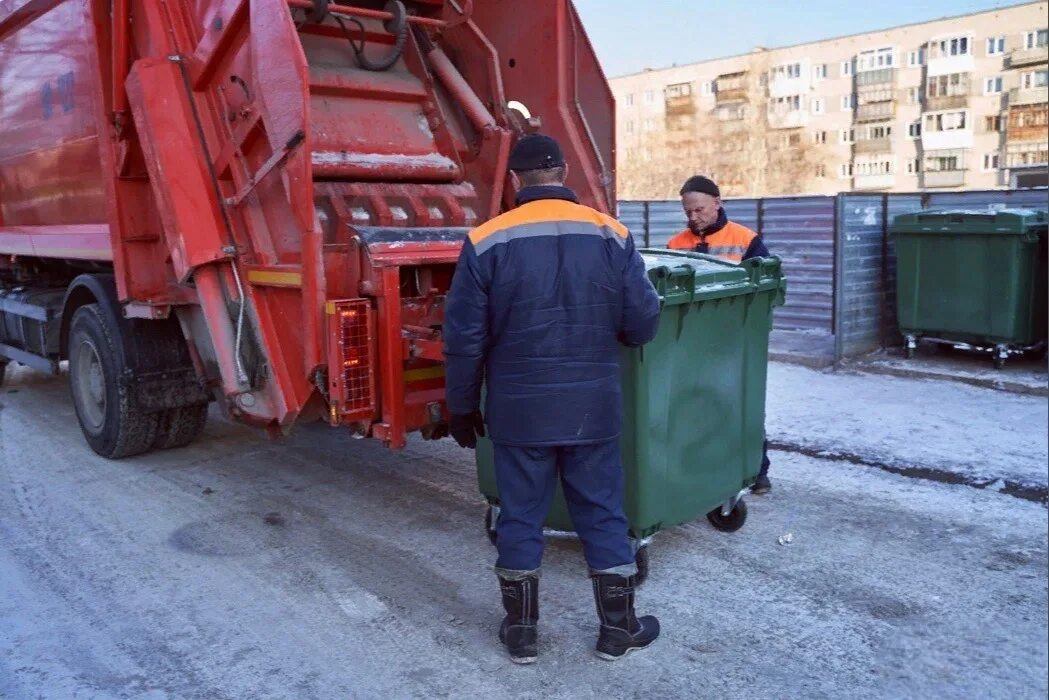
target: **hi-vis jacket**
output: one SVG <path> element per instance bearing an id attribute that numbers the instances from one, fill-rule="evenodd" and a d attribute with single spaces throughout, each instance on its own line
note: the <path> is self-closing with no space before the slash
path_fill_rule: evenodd
<path id="1" fill-rule="evenodd" d="M 589 444 L 618 438 L 621 422 L 619 345 L 641 346 L 656 336 L 660 302 L 627 229 L 613 218 L 577 203 L 574 193 L 565 187 L 527 187 L 519 193 L 518 207 L 473 230 L 465 241 L 446 303 L 443 330 L 445 347 L 447 404 L 451 414 L 467 414 L 479 409 L 482 381 L 486 386 L 485 418 L 491 438 L 498 443 L 521 446 Z"/>
<path id="2" fill-rule="evenodd" d="M 718 220 L 701 235 L 697 235 L 687 228 L 674 236 L 668 243 L 669 249 L 685 250 L 709 254 L 726 261 L 738 264 L 743 260 L 755 257 L 768 257 L 770 253 L 760 237 L 755 232 L 744 226 L 729 221 L 723 207 L 719 212 Z"/>

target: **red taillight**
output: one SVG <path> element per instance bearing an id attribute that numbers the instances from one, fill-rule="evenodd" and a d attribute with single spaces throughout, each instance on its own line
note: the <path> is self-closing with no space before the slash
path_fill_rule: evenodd
<path id="1" fill-rule="evenodd" d="M 328 301 L 326 308 L 329 324 L 329 371 L 330 417 L 332 423 L 338 423 L 344 420 L 358 420 L 370 417 L 375 411 L 375 394 L 374 365 L 372 361 L 373 335 L 372 313 L 368 300 L 362 299 Z"/>

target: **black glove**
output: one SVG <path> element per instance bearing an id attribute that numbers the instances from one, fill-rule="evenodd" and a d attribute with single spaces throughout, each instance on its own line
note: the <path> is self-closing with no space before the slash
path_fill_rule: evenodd
<path id="1" fill-rule="evenodd" d="M 475 449 L 478 436 L 484 437 L 486 434 L 482 415 L 479 410 L 469 414 L 461 415 L 451 415 L 449 425 L 449 432 L 461 448 Z"/>

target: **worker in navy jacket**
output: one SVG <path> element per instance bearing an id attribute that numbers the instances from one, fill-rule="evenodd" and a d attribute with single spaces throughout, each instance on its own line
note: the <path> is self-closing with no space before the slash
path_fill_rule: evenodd
<path id="1" fill-rule="evenodd" d="M 640 346 L 656 336 L 660 302 L 627 229 L 614 218 L 580 204 L 572 190 L 563 185 L 567 167 L 558 143 L 537 133 L 521 138 L 509 156 L 510 177 L 517 189 L 517 207 L 473 230 L 464 244 L 446 304 L 444 327 L 447 403 L 451 417 L 449 430 L 460 446 L 473 448 L 487 428 L 494 446 L 494 463 L 501 508 L 496 526 L 498 555 L 497 566 L 506 614 L 499 636 L 515 662 L 530 663 L 537 655 L 538 586 L 543 546 L 543 526 L 559 477 L 574 526 L 580 536 L 592 577 L 601 623 L 597 653 L 610 660 L 652 643 L 660 632 L 655 617 L 636 618 L 633 608 L 633 578 L 637 570 L 623 507 L 624 477 L 618 440 L 621 428 L 620 345 Z M 487 389 L 484 416 L 480 412 L 482 382 Z"/>

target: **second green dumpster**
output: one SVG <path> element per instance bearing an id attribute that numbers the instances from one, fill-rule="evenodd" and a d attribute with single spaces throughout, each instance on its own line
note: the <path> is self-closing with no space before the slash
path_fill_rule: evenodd
<path id="1" fill-rule="evenodd" d="M 696 253 L 642 250 L 646 268 L 663 302 L 659 332 L 653 342 L 640 349 L 622 349 L 624 422 L 621 441 L 626 477 L 625 507 L 632 535 L 641 548 L 655 532 L 707 515 L 713 525 L 727 531 L 738 529 L 747 515 L 741 492 L 756 480 L 762 458 L 768 349 L 773 307 L 783 302 L 785 285 L 778 258 L 748 260 L 738 266 Z M 495 477 L 491 442 L 481 440 L 476 452 L 480 490 L 491 506 L 485 523 L 493 540 L 499 500 Z M 560 488 L 546 523 L 552 530 L 571 531 L 572 526 Z"/>
<path id="2" fill-rule="evenodd" d="M 913 355 L 919 339 L 992 349 L 996 366 L 1000 367 L 1009 354 L 1043 344 L 1046 338 L 1046 231 L 1049 219 L 1044 211 L 1018 209 L 994 211 L 930 211 L 896 216 L 890 230 L 896 241 L 898 318 L 900 330 L 906 341 L 908 356 Z"/>

